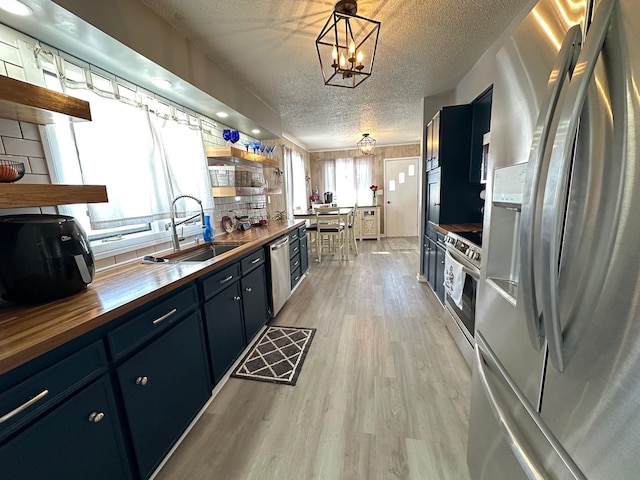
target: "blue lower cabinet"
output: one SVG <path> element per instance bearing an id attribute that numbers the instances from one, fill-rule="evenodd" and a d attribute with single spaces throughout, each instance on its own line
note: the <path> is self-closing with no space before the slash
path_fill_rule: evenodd
<path id="1" fill-rule="evenodd" d="M 308 245 L 308 238 L 305 233 L 305 236 L 301 236 L 299 240 L 300 244 L 300 253 L 301 269 L 301 273 L 304 274 L 308 269 L 309 262 Z M 306 228 L 305 231 L 306 233 Z"/>
<path id="2" fill-rule="evenodd" d="M 204 304 L 206 330 L 213 373 L 215 383 L 218 383 L 246 346 L 246 341 L 243 323 L 242 306 L 242 298 L 240 290 L 240 282 L 236 281 L 214 296 Z"/>
<path id="3" fill-rule="evenodd" d="M 246 339 L 250 341 L 257 333 L 268 321 L 268 305 L 266 285 L 266 274 L 264 266 L 261 266 L 244 276 L 241 281 Z"/>
<path id="4" fill-rule="evenodd" d="M 6 479 L 90 480 L 127 480 L 133 477 L 123 449 L 123 442 L 109 379 L 105 376 L 99 379 L 73 396 L 15 437 L 0 447 L 0 477 Z"/>
<path id="5" fill-rule="evenodd" d="M 142 478 L 148 478 L 211 395 L 209 375 L 201 323 L 200 313 L 196 311 L 117 368 L 117 372 L 139 472 Z"/>

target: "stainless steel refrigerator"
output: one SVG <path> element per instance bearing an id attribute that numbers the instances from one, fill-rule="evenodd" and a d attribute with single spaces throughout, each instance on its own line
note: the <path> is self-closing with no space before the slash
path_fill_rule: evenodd
<path id="1" fill-rule="evenodd" d="M 478 295 L 467 461 L 473 480 L 562 479 L 640 479 L 640 213 L 640 0 L 544 0 L 537 4 L 497 55 L 498 75 L 494 84 L 481 276 Z"/>

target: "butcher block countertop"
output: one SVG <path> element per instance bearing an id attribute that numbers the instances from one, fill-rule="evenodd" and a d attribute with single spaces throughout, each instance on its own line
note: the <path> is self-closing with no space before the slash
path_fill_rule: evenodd
<path id="1" fill-rule="evenodd" d="M 463 232 L 482 231 L 483 227 L 482 223 L 469 223 L 467 224 L 440 224 L 436 225 L 436 229 L 445 235 L 450 232 L 454 233 Z"/>
<path id="2" fill-rule="evenodd" d="M 64 344 L 133 310 L 138 307 L 190 282 L 203 275 L 237 259 L 301 225 L 305 222 L 290 220 L 273 222 L 265 226 L 255 226 L 248 230 L 233 232 L 216 239 L 215 244 L 243 244 L 236 248 L 215 258 L 198 263 L 130 264 L 99 272 L 86 290 L 60 300 L 33 306 L 0 306 L 0 375 Z"/>

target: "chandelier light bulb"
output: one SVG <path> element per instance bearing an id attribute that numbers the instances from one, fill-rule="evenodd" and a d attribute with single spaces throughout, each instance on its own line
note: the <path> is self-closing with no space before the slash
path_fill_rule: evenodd
<path id="1" fill-rule="evenodd" d="M 346 65 L 346 60 L 343 54 L 341 54 L 340 57 L 340 68 L 344 68 Z"/>
<path id="2" fill-rule="evenodd" d="M 334 61 L 338 59 L 338 53 L 337 48 L 335 45 L 332 50 L 332 58 Z"/>
<path id="3" fill-rule="evenodd" d="M 358 51 L 356 57 L 356 64 L 357 62 L 356 68 L 360 70 L 363 68 L 363 59 L 364 55 L 363 55 L 362 51 Z"/>

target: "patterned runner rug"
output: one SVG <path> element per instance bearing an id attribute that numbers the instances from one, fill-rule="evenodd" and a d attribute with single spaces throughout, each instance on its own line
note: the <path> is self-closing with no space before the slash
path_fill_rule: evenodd
<path id="1" fill-rule="evenodd" d="M 295 385 L 312 340 L 316 329 L 278 326 L 268 328 L 256 342 L 244 359 L 231 376 L 241 378 L 291 385 Z"/>

